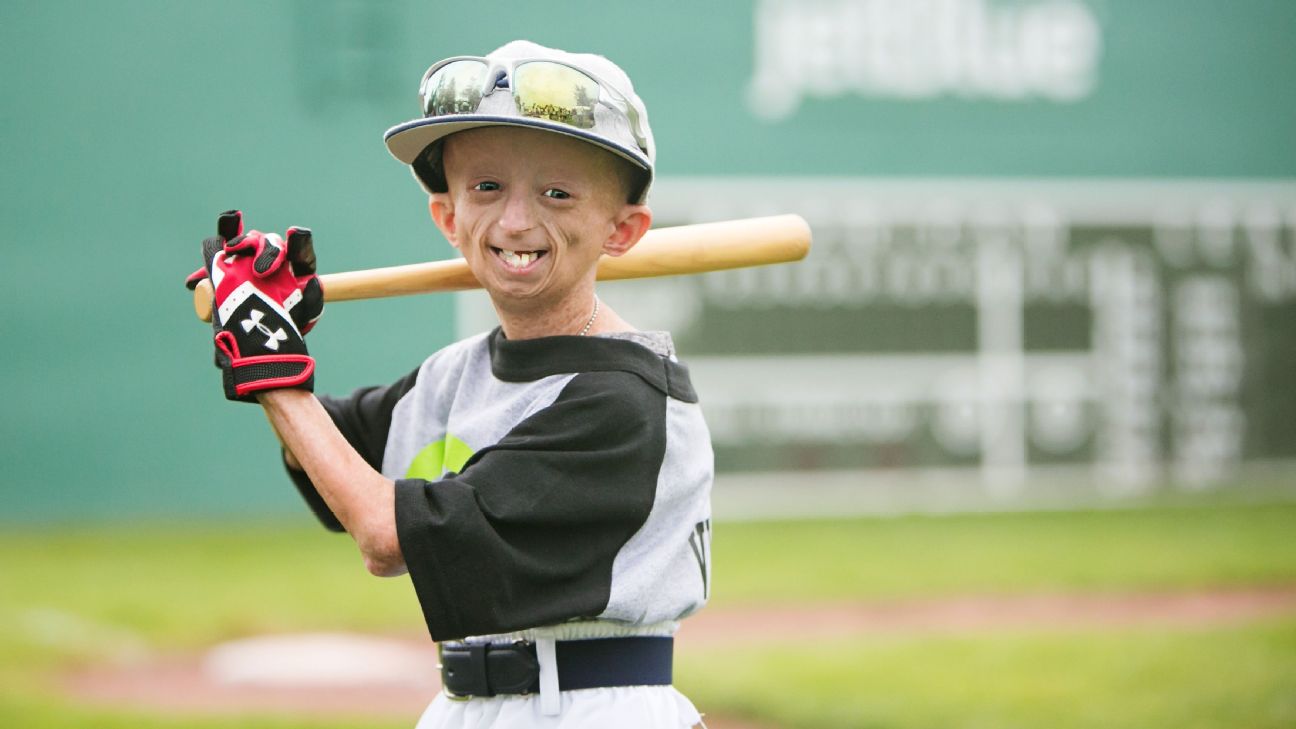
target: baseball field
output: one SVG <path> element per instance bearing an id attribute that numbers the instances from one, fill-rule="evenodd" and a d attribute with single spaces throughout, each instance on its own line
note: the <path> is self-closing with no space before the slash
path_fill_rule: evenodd
<path id="1" fill-rule="evenodd" d="M 810 728 L 1058 727 L 1291 727 L 1296 718 L 1296 503 L 1218 503 L 1105 511 L 726 523 L 715 528 L 713 602 L 682 633 L 676 681 L 718 727 Z M 419 645 L 422 623 L 408 581 L 369 578 L 346 538 L 317 531 L 305 517 L 285 523 L 160 523 L 7 529 L 0 538 L 0 727 L 410 727 L 415 719 L 375 699 L 343 710 L 311 710 L 309 692 L 292 705 L 243 702 L 236 690 L 205 702 L 171 677 L 201 673 L 202 657 L 214 646 L 240 638 L 322 632 L 373 635 Z"/>

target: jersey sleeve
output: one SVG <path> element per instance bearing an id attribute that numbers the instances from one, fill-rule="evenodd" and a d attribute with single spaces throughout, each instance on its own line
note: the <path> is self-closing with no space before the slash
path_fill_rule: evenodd
<path id="1" fill-rule="evenodd" d="M 475 453 L 460 472 L 434 482 L 412 479 L 397 481 L 396 518 L 401 548 L 429 629 L 435 641 L 504 632 L 598 615 L 608 606 L 615 555 L 648 519 L 665 448 L 665 396 L 626 372 L 598 372 L 574 376 L 552 404 L 520 422 L 500 441 Z"/>
<path id="2" fill-rule="evenodd" d="M 371 467 L 380 472 L 394 407 L 399 400 L 414 386 L 419 370 L 415 370 L 394 383 L 386 386 L 360 388 L 347 397 L 319 396 L 320 402 L 346 440 Z M 343 526 L 329 508 L 305 471 L 288 467 L 285 461 L 285 467 L 293 483 L 319 521 L 329 530 L 339 532 L 344 531 Z"/>

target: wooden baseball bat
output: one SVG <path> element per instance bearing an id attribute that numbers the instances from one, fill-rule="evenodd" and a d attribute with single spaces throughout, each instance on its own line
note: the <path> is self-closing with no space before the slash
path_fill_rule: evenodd
<path id="1" fill-rule="evenodd" d="M 602 281 L 699 273 L 800 260 L 807 255 L 811 242 L 811 229 L 800 215 L 783 215 L 651 229 L 634 248 L 621 257 L 604 256 L 599 262 L 597 278 Z M 330 302 L 474 289 L 481 286 L 462 258 L 320 275 L 325 301 Z M 212 314 L 212 289 L 208 280 L 202 280 L 194 291 L 194 308 L 199 320 L 210 323 Z"/>

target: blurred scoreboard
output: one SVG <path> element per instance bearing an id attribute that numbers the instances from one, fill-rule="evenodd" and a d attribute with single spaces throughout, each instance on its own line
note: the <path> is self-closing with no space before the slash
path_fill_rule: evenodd
<path id="1" fill-rule="evenodd" d="M 733 470 L 975 468 L 988 488 L 1012 495 L 1033 474 L 1080 475 L 1115 491 L 1139 490 L 1166 479 L 1201 485 L 1229 476 L 1243 460 L 1296 458 L 1296 201 L 1296 183 L 876 181 L 827 179 L 693 180 L 661 185 L 656 204 L 676 222 L 744 217 L 784 209 L 806 214 L 815 232 L 815 247 L 803 263 L 609 287 L 609 301 L 674 330 L 703 392 L 721 468 Z"/>

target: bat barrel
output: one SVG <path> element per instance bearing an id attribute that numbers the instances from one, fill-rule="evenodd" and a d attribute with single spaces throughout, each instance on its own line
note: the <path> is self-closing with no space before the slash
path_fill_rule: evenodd
<path id="1" fill-rule="evenodd" d="M 801 260 L 806 256 L 810 248 L 811 230 L 802 216 L 789 214 L 655 229 L 627 254 L 618 258 L 605 257 L 600 260 L 598 275 L 599 280 L 607 280 L 691 274 Z"/>

